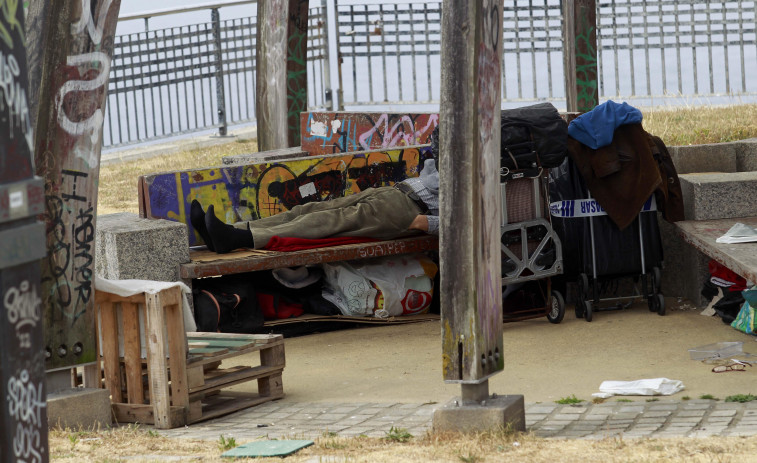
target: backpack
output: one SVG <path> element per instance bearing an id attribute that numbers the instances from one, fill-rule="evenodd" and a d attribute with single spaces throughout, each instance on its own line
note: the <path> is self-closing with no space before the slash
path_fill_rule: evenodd
<path id="1" fill-rule="evenodd" d="M 501 167 L 503 172 L 517 170 L 544 168 L 552 168 L 560 166 L 567 155 L 568 125 L 562 118 L 556 108 L 551 103 L 541 103 L 525 107 L 501 111 Z"/>
<path id="2" fill-rule="evenodd" d="M 264 319 L 258 303 L 255 290 L 250 280 L 239 276 L 224 276 L 226 277 L 201 279 L 195 280 L 193 287 L 193 297 L 195 317 L 198 331 L 234 333 L 253 333 L 263 327 Z"/>

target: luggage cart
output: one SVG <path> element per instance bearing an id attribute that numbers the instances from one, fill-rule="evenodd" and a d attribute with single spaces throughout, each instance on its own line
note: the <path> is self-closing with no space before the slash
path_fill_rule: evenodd
<path id="1" fill-rule="evenodd" d="M 624 230 L 620 231 L 589 193 L 586 199 L 553 203 L 551 209 L 553 214 L 569 218 L 588 218 L 588 231 L 581 243 L 581 271 L 577 277 L 577 301 L 575 307 L 576 317 L 592 322 L 594 312 L 625 309 L 638 300 L 646 300 L 650 311 L 665 315 L 665 300 L 660 290 L 662 251 L 654 196 L 650 197 L 633 223 Z M 623 278 L 630 278 L 631 287 L 627 294 L 620 294 L 620 285 Z"/>
<path id="2" fill-rule="evenodd" d="M 505 322 L 516 321 L 544 316 L 552 323 L 561 323 L 565 312 L 565 303 L 563 295 L 558 291 L 553 290 L 550 277 L 562 273 L 562 246 L 559 238 L 552 228 L 548 205 L 547 184 L 549 172 L 540 168 L 522 171 L 511 171 L 503 169 L 500 186 L 502 207 L 501 244 L 502 260 L 503 312 Z"/>
<path id="3" fill-rule="evenodd" d="M 591 257 L 584 262 L 585 273 L 579 273 L 578 286 L 578 299 L 575 310 L 577 318 L 583 318 L 588 322 L 592 321 L 594 312 L 610 310 L 621 310 L 640 300 L 646 300 L 650 311 L 665 315 L 665 300 L 660 288 L 662 251 L 656 214 L 655 197 L 651 196 L 634 222 L 628 229 L 638 236 L 638 261 L 625 256 L 627 260 L 635 269 L 620 270 L 615 266 L 601 266 L 597 257 L 612 259 L 616 256 L 598 256 L 596 245 L 599 233 L 618 228 L 601 211 L 589 217 L 589 253 L 585 257 Z M 631 294 L 623 295 L 618 294 L 618 280 L 623 276 L 631 277 Z M 630 233 L 626 233 L 626 238 L 618 241 L 624 245 L 632 244 L 634 240 L 630 239 Z M 589 201 L 593 200 L 589 194 Z"/>

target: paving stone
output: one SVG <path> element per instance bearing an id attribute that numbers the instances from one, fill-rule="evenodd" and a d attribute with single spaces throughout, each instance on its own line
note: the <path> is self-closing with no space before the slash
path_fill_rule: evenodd
<path id="1" fill-rule="evenodd" d="M 577 420 L 582 416 L 575 414 L 571 414 L 559 413 L 554 415 L 549 419 L 551 420 L 562 421 L 573 421 Z"/>
<path id="2" fill-rule="evenodd" d="M 526 414 L 549 414 L 556 410 L 558 406 L 548 405 L 538 405 L 534 406 L 526 407 Z"/>
<path id="3" fill-rule="evenodd" d="M 661 417 L 656 417 L 648 418 L 645 416 L 643 416 L 636 420 L 636 423 L 641 424 L 663 424 L 667 421 L 666 419 Z"/>
<path id="4" fill-rule="evenodd" d="M 730 424 L 733 420 L 733 418 L 729 417 L 709 417 L 704 420 L 704 423 L 711 424 L 726 425 Z"/>
<path id="5" fill-rule="evenodd" d="M 628 412 L 624 412 L 622 413 L 618 413 L 611 415 L 610 415 L 609 419 L 614 420 L 631 420 L 635 419 L 638 415 L 638 413 Z"/>
<path id="6" fill-rule="evenodd" d="M 650 411 L 674 411 L 678 409 L 680 407 L 676 404 L 656 404 L 648 407 L 649 412 Z"/>
<path id="7" fill-rule="evenodd" d="M 562 426 L 567 426 L 569 425 L 574 421 L 570 420 L 559 420 L 551 418 L 545 421 L 545 425 Z"/>
<path id="8" fill-rule="evenodd" d="M 684 410 L 706 410 L 712 407 L 712 402 L 692 402 L 690 401 L 683 405 Z"/>
<path id="9" fill-rule="evenodd" d="M 732 417 L 736 415 L 737 414 L 737 410 L 714 410 L 710 412 L 709 416 L 712 417 Z"/>
<path id="10" fill-rule="evenodd" d="M 560 409 L 558 413 L 561 414 L 575 414 L 577 415 L 585 413 L 588 409 L 585 407 L 579 407 L 565 406 Z"/>
<path id="11" fill-rule="evenodd" d="M 696 424 L 703 420 L 702 419 L 701 417 L 680 417 L 676 416 L 676 417 L 671 418 L 670 423 L 673 424 Z"/>
<path id="12" fill-rule="evenodd" d="M 636 414 L 644 412 L 644 406 L 624 406 L 620 408 L 619 413 L 634 413 Z"/>
<path id="13" fill-rule="evenodd" d="M 706 414 L 706 410 L 702 409 L 698 409 L 694 410 L 690 410 L 682 410 L 675 414 L 675 417 L 702 417 Z"/>
<path id="14" fill-rule="evenodd" d="M 645 411 L 643 414 L 644 418 L 662 418 L 670 416 L 672 413 L 672 411 Z"/>

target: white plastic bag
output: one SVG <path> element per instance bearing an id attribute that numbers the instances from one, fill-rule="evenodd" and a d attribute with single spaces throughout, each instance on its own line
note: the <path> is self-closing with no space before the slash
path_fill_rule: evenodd
<path id="1" fill-rule="evenodd" d="M 340 262 L 323 264 L 325 288 L 322 294 L 324 298 L 336 305 L 344 315 L 355 316 L 374 316 L 380 318 L 424 313 L 429 310 L 433 293 L 433 279 L 438 269 L 429 258 L 419 254 L 394 256 L 350 263 Z"/>
<path id="2" fill-rule="evenodd" d="M 338 307 L 343 315 L 352 316 L 363 316 L 372 315 L 375 308 L 378 292 L 371 284 L 369 280 L 359 273 L 347 262 L 323 263 L 324 280 L 326 287 L 321 294 L 324 298 Z"/>
<path id="3" fill-rule="evenodd" d="M 616 395 L 642 395 L 646 396 L 659 395 L 672 395 L 684 389 L 683 383 L 678 380 L 672 380 L 665 378 L 656 378 L 652 379 L 645 379 L 629 381 L 603 381 L 600 386 L 600 392 L 592 394 L 593 397 L 606 398 Z"/>

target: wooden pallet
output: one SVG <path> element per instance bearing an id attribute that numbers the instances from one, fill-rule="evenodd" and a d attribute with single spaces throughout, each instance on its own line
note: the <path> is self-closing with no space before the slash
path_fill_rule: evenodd
<path id="1" fill-rule="evenodd" d="M 99 324 L 100 355 L 103 363 L 104 385 L 111 393 L 112 408 L 117 422 L 137 422 L 167 429 L 214 418 L 238 410 L 283 397 L 282 373 L 285 365 L 284 343 L 282 335 L 265 335 L 214 333 L 186 333 L 184 329 L 180 289 L 176 287 L 154 294 L 141 294 L 125 297 L 99 291 L 95 294 Z M 255 365 L 224 368 L 223 361 L 246 355 L 254 358 L 257 351 L 259 358 Z M 232 392 L 227 389 L 253 380 L 257 382 L 257 392 Z"/>

